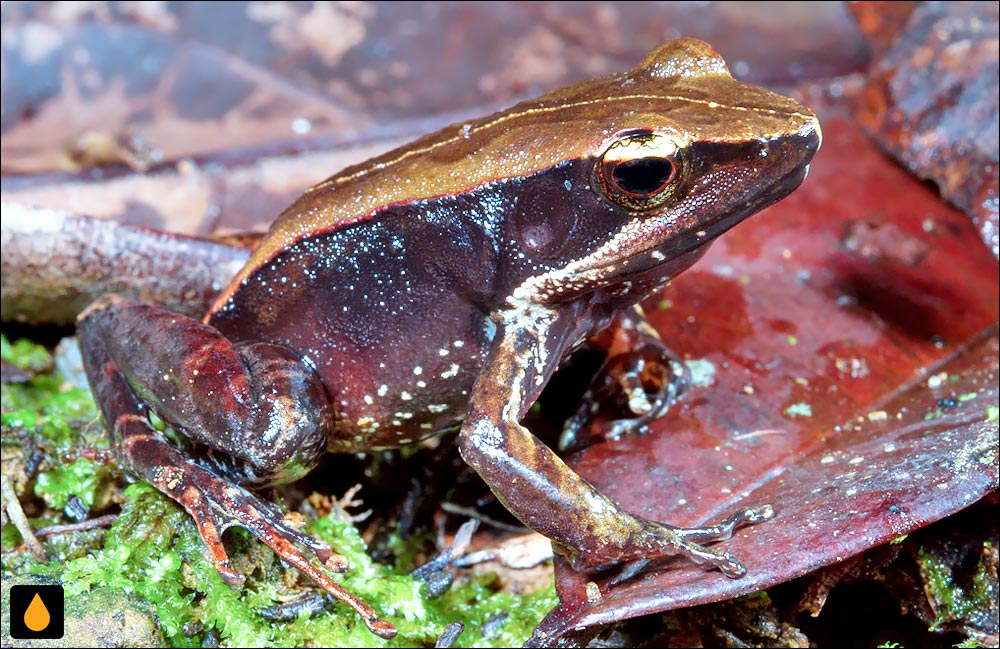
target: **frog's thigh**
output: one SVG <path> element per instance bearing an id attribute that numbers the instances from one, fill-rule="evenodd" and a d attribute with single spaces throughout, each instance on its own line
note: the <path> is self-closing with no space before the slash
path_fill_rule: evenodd
<path id="1" fill-rule="evenodd" d="M 88 372 L 98 386 L 99 398 L 108 426 L 113 429 L 119 416 L 139 414 L 143 410 L 129 405 L 127 397 L 113 392 L 125 390 L 181 433 L 205 446 L 192 452 L 197 462 L 246 485 L 285 482 L 299 478 L 312 468 L 324 451 L 329 418 L 326 393 L 315 374 L 304 365 L 292 351 L 280 346 L 259 343 L 236 346 L 212 327 L 159 307 L 138 303 L 116 296 L 109 296 L 93 304 L 79 317 L 78 330 Z M 112 382 L 109 375 L 118 371 L 125 381 Z M 111 368 L 102 368 L 104 357 L 111 362 Z M 129 458 L 130 464 L 141 463 L 141 458 Z"/>

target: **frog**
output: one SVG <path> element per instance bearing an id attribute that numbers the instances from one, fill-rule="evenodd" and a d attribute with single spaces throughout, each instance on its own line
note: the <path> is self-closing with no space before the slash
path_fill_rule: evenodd
<path id="1" fill-rule="evenodd" d="M 114 294 L 100 298 L 80 313 L 76 326 L 86 372 L 120 461 L 128 471 L 176 501 L 192 516 L 215 567 L 226 582 L 238 587 L 246 577 L 232 567 L 221 537 L 229 527 L 244 527 L 334 597 L 354 609 L 374 634 L 391 639 L 397 627 L 335 581 L 330 573 L 347 570 L 347 560 L 285 519 L 280 508 L 255 492 L 264 487 L 290 483 L 309 473 L 326 453 L 362 453 L 397 448 L 457 430 L 459 454 L 515 517 L 540 534 L 577 570 L 590 571 L 680 555 L 737 579 L 746 572 L 738 558 L 711 544 L 728 538 L 736 527 L 769 520 L 776 510 L 769 504 L 741 509 L 715 525 L 684 529 L 626 511 L 580 475 L 520 422 L 555 371 L 579 347 L 604 336 L 608 360 L 593 379 L 594 393 L 618 394 L 627 409 L 614 431 L 638 430 L 663 413 L 686 388 L 683 364 L 646 322 L 639 303 L 697 261 L 719 235 L 798 188 L 822 139 L 817 115 L 795 100 L 734 78 L 715 48 L 695 38 L 682 38 L 660 45 L 631 71 L 583 81 L 483 118 L 453 125 L 334 175 L 308 189 L 280 215 L 202 320 Z M 591 423 L 583 403 L 563 434 L 570 442 Z M 150 423 L 155 415 L 177 433 L 172 441 Z"/>

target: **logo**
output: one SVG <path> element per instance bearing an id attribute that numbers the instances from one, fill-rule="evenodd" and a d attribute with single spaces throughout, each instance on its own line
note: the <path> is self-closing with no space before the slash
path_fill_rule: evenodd
<path id="1" fill-rule="evenodd" d="M 15 639 L 58 639 L 64 636 L 64 588 L 60 585 L 17 585 L 10 588 L 10 636 Z"/>

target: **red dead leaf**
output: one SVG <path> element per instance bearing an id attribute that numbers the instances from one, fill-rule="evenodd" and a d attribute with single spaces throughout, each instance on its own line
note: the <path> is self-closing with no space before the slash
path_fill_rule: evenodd
<path id="1" fill-rule="evenodd" d="M 643 434 L 592 446 L 571 459 L 576 469 L 627 508 L 651 518 L 685 526 L 718 519 L 742 505 L 774 504 L 777 518 L 739 531 L 723 546 L 744 561 L 748 574 L 737 581 L 685 561 L 666 561 L 660 570 L 615 584 L 616 572 L 585 576 L 557 563 L 557 585 L 562 602 L 541 624 L 532 641 L 541 645 L 570 640 L 574 629 L 665 610 L 720 600 L 772 586 L 882 544 L 970 505 L 998 485 L 996 410 L 998 400 L 997 265 L 966 218 L 886 159 L 853 126 L 835 119 L 823 121 L 826 139 L 804 186 L 789 198 L 725 235 L 699 264 L 647 304 L 650 320 L 677 352 L 715 369 L 711 386 L 692 388 L 675 408 Z"/>

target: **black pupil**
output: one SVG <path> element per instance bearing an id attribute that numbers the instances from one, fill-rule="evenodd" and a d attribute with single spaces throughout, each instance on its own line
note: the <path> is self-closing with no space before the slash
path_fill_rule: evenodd
<path id="1" fill-rule="evenodd" d="M 636 195 L 650 195 L 663 188 L 670 179 L 673 172 L 673 165 L 668 159 L 655 157 L 647 157 L 622 162 L 615 167 L 612 174 L 614 182 L 622 191 Z"/>

